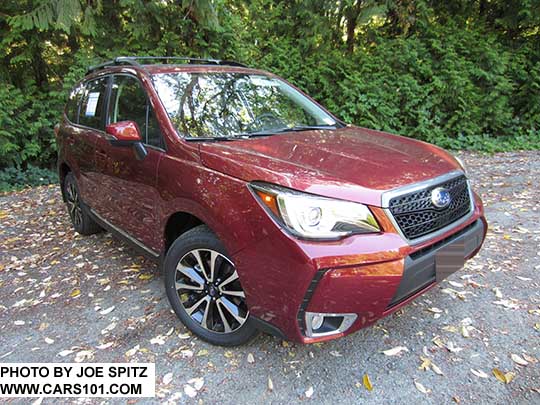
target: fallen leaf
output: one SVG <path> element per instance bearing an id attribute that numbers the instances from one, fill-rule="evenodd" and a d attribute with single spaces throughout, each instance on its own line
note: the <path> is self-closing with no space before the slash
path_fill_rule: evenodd
<path id="1" fill-rule="evenodd" d="M 463 286 L 463 284 L 461 283 L 449 280 L 449 284 L 457 288 L 462 288 Z"/>
<path id="2" fill-rule="evenodd" d="M 251 364 L 255 362 L 255 361 L 254 357 L 252 353 L 249 353 L 247 356 L 247 362 Z"/>
<path id="3" fill-rule="evenodd" d="M 173 373 L 171 372 L 167 373 L 166 373 L 163 378 L 162 381 L 164 385 L 167 385 L 171 383 L 173 378 Z"/>
<path id="4" fill-rule="evenodd" d="M 516 354 L 511 354 L 511 359 L 516 363 L 523 366 L 527 366 L 528 364 L 528 362 L 520 356 Z"/>
<path id="5" fill-rule="evenodd" d="M 314 392 L 314 390 L 312 386 L 311 385 L 308 389 L 308 390 L 305 391 L 305 395 L 307 398 L 311 398 Z"/>
<path id="6" fill-rule="evenodd" d="M 446 347 L 444 343 L 439 336 L 437 336 L 433 338 L 432 341 L 436 346 L 440 348 L 444 348 Z"/>
<path id="7" fill-rule="evenodd" d="M 425 394 L 429 393 L 430 391 L 430 390 L 425 388 L 422 384 L 416 381 L 414 381 L 415 387 L 416 385 L 417 390 Z"/>
<path id="8" fill-rule="evenodd" d="M 408 349 L 406 347 L 402 346 L 398 346 L 381 352 L 384 354 L 388 356 L 393 356 L 398 354 L 402 352 L 403 351 L 408 351 Z"/>
<path id="9" fill-rule="evenodd" d="M 197 395 L 197 390 L 190 385 L 184 385 L 184 392 L 188 397 L 193 398 Z"/>
<path id="10" fill-rule="evenodd" d="M 140 349 L 140 345 L 137 345 L 127 351 L 126 350 L 125 356 L 127 357 L 131 357 L 136 354 L 139 350 Z"/>
<path id="11" fill-rule="evenodd" d="M 86 361 L 84 360 L 89 360 L 93 358 L 94 355 L 92 351 L 88 350 L 82 350 L 77 353 L 74 359 L 75 362 L 80 363 Z"/>
<path id="12" fill-rule="evenodd" d="M 151 339 L 150 342 L 151 344 L 155 344 L 162 345 L 165 343 L 166 337 L 161 335 L 160 335 Z"/>
<path id="13" fill-rule="evenodd" d="M 504 374 L 506 380 L 508 384 L 509 383 L 515 378 L 516 374 L 513 372 L 508 372 Z"/>
<path id="14" fill-rule="evenodd" d="M 108 348 L 112 346 L 113 346 L 114 342 L 110 341 L 112 342 L 110 342 L 96 346 L 97 349 L 103 350 Z"/>
<path id="15" fill-rule="evenodd" d="M 271 378 L 269 376 L 268 378 L 268 384 L 267 382 L 268 389 L 269 391 L 273 391 L 274 390 L 274 386 Z"/>
<path id="16" fill-rule="evenodd" d="M 139 275 L 138 279 L 139 278 L 141 280 L 148 280 L 153 278 L 153 274 L 147 273 L 148 274 L 143 274 Z"/>
<path id="17" fill-rule="evenodd" d="M 73 353 L 74 351 L 75 350 L 71 350 L 67 349 L 68 350 L 64 350 L 58 353 L 59 356 L 64 357 L 68 355 Z"/>
<path id="18" fill-rule="evenodd" d="M 444 374 L 440 368 L 436 365 L 433 363 L 431 363 L 431 368 L 436 374 L 440 375 L 444 375 Z"/>
<path id="19" fill-rule="evenodd" d="M 101 311 L 100 312 L 101 315 L 106 315 L 112 312 L 115 308 L 115 306 L 112 306 L 108 308 Z"/>
<path id="20" fill-rule="evenodd" d="M 487 378 L 489 377 L 486 373 L 481 370 L 477 369 L 479 370 L 473 369 L 471 367 L 470 371 L 475 375 L 480 378 L 488 379 Z"/>
<path id="21" fill-rule="evenodd" d="M 510 299 L 503 299 L 501 300 L 496 301 L 492 302 L 496 305 L 499 305 L 504 307 L 508 309 L 519 309 L 520 307 L 518 303 L 516 303 L 516 300 Z"/>
<path id="22" fill-rule="evenodd" d="M 202 378 L 193 378 L 188 381 L 188 384 L 192 385 L 197 391 L 200 391 L 204 384 L 204 379 Z"/>
<path id="23" fill-rule="evenodd" d="M 523 353 L 522 356 L 526 361 L 533 364 L 537 362 L 537 359 L 525 353 Z"/>
<path id="24" fill-rule="evenodd" d="M 71 293 L 70 296 L 73 298 L 78 297 L 81 293 L 82 292 L 78 289 L 74 289 Z"/>
<path id="25" fill-rule="evenodd" d="M 54 340 L 48 337 L 45 337 L 44 339 L 47 344 L 53 344 L 54 342 Z"/>
<path id="26" fill-rule="evenodd" d="M 446 345 L 447 350 L 453 353 L 457 353 L 463 350 L 462 348 L 458 347 L 457 347 L 452 343 L 454 342 L 449 341 Z"/>
<path id="27" fill-rule="evenodd" d="M 495 377 L 500 381 L 506 384 L 510 383 L 514 378 L 516 373 L 510 372 L 505 373 L 498 369 L 499 368 L 494 368 L 492 371 Z"/>
<path id="28" fill-rule="evenodd" d="M 431 360 L 427 358 L 423 357 L 420 357 L 422 361 L 421 365 L 419 367 L 420 370 L 427 371 L 429 368 L 431 364 Z"/>
<path id="29" fill-rule="evenodd" d="M 363 384 L 365 388 L 369 391 L 372 391 L 373 389 L 373 387 L 369 377 L 367 373 L 363 375 Z"/>

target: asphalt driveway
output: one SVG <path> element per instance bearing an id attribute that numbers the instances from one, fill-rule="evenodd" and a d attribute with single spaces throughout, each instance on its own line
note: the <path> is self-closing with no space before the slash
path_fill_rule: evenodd
<path id="1" fill-rule="evenodd" d="M 283 342 L 271 336 L 261 335 L 244 347 L 229 349 L 211 346 L 190 335 L 170 310 L 156 266 L 105 232 L 86 238 L 73 232 L 57 186 L 37 188 L 0 196 L 0 362 L 156 362 L 156 402 L 191 403 L 347 403 L 388 403 L 540 404 L 540 185 L 540 151 L 486 155 L 463 154 L 474 187 L 483 197 L 490 225 L 483 251 L 460 271 L 402 310 L 371 327 L 341 340 L 306 346 Z M 371 392 L 366 386 L 366 374 L 372 385 Z M 154 402 L 141 398 L 137 403 Z M 56 402 L 46 398 L 43 403 Z"/>

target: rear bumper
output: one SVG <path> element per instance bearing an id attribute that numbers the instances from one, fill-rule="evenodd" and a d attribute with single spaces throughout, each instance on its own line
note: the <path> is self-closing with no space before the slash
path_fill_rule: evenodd
<path id="1" fill-rule="evenodd" d="M 259 267 L 263 257 L 265 261 L 264 269 L 254 271 L 242 280 L 251 315 L 271 325 L 284 336 L 291 340 L 303 343 L 310 343 L 342 337 L 369 325 L 400 308 L 435 285 L 435 259 L 438 251 L 453 243 L 464 243 L 464 259 L 469 259 L 477 253 L 483 243 L 487 227 L 480 198 L 475 197 L 475 209 L 469 219 L 436 238 L 411 247 L 395 231 L 390 223 L 381 223 L 385 232 L 374 235 L 359 235 L 336 242 L 322 243 L 299 241 L 278 230 L 248 249 L 239 252 L 233 257 L 240 273 Z M 305 313 L 356 314 L 355 322 L 344 332 L 318 337 L 308 337 Z"/>

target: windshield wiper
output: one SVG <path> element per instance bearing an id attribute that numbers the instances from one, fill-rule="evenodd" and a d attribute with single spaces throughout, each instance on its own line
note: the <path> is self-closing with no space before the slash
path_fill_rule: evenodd
<path id="1" fill-rule="evenodd" d="M 241 139 L 241 137 L 233 136 L 229 137 L 225 136 L 217 136 L 215 137 L 185 137 L 184 139 L 187 141 L 211 142 L 216 141 L 233 141 L 239 139 Z"/>
<path id="2" fill-rule="evenodd" d="M 267 136 L 289 132 L 297 132 L 313 130 L 329 130 L 336 129 L 336 125 L 296 125 L 298 126 L 286 127 L 277 129 L 267 130 L 256 132 L 252 132 L 239 135 L 237 136 L 241 137 L 248 137 Z"/>
<path id="3" fill-rule="evenodd" d="M 288 132 L 297 132 L 313 130 L 321 130 L 336 129 L 336 125 L 312 125 L 314 126 L 306 125 L 296 125 L 298 126 L 287 127 L 275 129 L 244 133 L 236 135 L 230 136 L 202 137 L 185 137 L 184 139 L 188 141 L 213 142 L 214 141 L 231 141 L 245 139 L 253 137 L 272 136 L 270 135 L 280 134 Z"/>
<path id="4" fill-rule="evenodd" d="M 291 127 L 284 128 L 279 132 L 286 132 L 291 131 L 296 132 L 312 130 L 321 130 L 336 129 L 336 125 L 299 125 Z"/>

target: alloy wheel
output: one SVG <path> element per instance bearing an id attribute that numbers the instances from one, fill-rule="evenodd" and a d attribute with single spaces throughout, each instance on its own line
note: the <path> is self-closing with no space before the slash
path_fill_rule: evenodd
<path id="1" fill-rule="evenodd" d="M 83 218 L 82 217 L 82 209 L 78 192 L 76 187 L 73 182 L 68 182 L 66 189 L 66 201 L 70 217 L 74 225 L 77 227 L 81 226 Z"/>
<path id="2" fill-rule="evenodd" d="M 229 259 L 222 254 L 213 250 L 205 249 L 196 249 L 190 251 L 181 258 L 176 268 L 175 287 L 181 302 L 187 314 L 195 321 L 207 330 L 218 333 L 230 333 L 238 329 L 247 321 L 249 313 L 245 298 L 235 266 Z"/>

